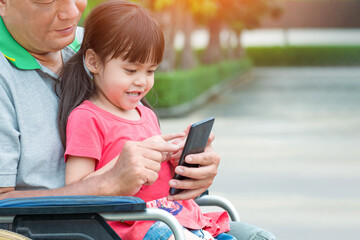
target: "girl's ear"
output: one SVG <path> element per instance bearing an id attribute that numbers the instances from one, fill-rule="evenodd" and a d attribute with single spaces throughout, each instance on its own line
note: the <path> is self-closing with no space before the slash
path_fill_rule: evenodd
<path id="1" fill-rule="evenodd" d="M 88 49 L 85 54 L 85 58 L 84 61 L 86 66 L 89 70 L 90 72 L 94 74 L 99 73 L 101 65 L 101 63 L 100 59 L 93 49 Z"/>

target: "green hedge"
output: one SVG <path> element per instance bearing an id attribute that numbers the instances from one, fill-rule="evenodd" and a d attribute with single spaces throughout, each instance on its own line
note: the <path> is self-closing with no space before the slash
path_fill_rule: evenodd
<path id="1" fill-rule="evenodd" d="M 211 88 L 211 87 L 220 83 L 228 81 L 250 69 L 252 65 L 250 59 L 243 59 L 241 60 L 225 61 L 217 64 L 200 66 L 190 70 L 179 70 L 167 73 L 161 72 L 156 73 L 154 89 L 155 93 L 151 91 L 148 95 L 147 98 L 151 105 L 157 108 L 165 108 L 177 106 L 190 101 L 194 99 Z"/>
<path id="2" fill-rule="evenodd" d="M 254 66 L 356 66 L 360 65 L 360 44 L 355 46 L 303 46 L 271 47 L 250 47 L 246 48 L 247 55 L 253 62 Z"/>

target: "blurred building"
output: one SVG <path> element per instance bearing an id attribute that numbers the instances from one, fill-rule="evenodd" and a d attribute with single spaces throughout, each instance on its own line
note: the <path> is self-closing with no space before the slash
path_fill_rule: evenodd
<path id="1" fill-rule="evenodd" d="M 323 1 L 315 0 L 280 0 L 282 4 L 283 10 L 282 14 L 277 19 L 267 18 L 262 22 L 262 28 L 360 28 L 360 0 L 321 0 Z"/>

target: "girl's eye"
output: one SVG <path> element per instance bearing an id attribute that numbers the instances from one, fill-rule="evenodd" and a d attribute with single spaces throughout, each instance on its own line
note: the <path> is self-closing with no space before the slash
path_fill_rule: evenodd
<path id="1" fill-rule="evenodd" d="M 154 74 L 155 72 L 155 70 L 149 70 L 148 73 L 150 74 Z"/>
<path id="2" fill-rule="evenodd" d="M 54 2 L 56 0 L 34 0 L 35 3 L 42 4 L 49 4 Z"/>
<path id="3" fill-rule="evenodd" d="M 136 70 L 130 69 L 125 69 L 126 72 L 131 74 L 136 73 Z"/>

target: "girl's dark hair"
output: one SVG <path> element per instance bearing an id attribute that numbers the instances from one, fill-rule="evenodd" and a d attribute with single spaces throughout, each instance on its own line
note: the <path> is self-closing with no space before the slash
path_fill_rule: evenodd
<path id="1" fill-rule="evenodd" d="M 61 140 L 64 146 L 66 145 L 66 130 L 67 120 L 71 112 L 85 100 L 87 100 L 95 94 L 96 88 L 93 81 L 84 68 L 84 60 L 85 54 L 88 49 L 93 49 L 103 63 L 110 59 L 121 58 L 125 61 L 142 63 L 151 62 L 159 64 L 162 60 L 164 49 L 164 39 L 163 34 L 158 24 L 147 10 L 133 3 L 122 0 L 111 0 L 97 6 L 89 15 L 85 22 L 85 29 L 83 41 L 79 50 L 64 66 L 60 74 L 60 80 L 56 88 L 59 99 L 58 124 Z M 150 107 L 144 97 L 141 101 L 145 106 Z"/>

